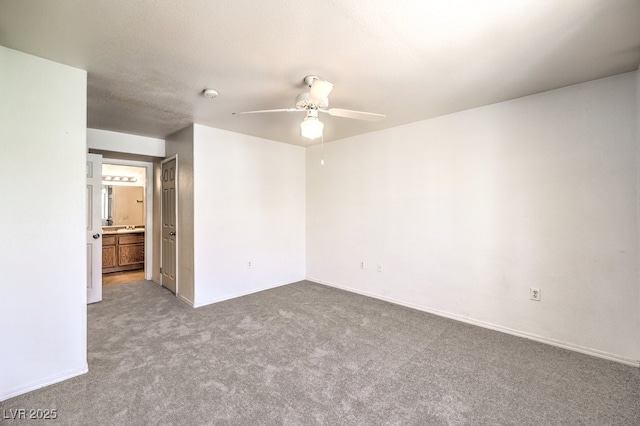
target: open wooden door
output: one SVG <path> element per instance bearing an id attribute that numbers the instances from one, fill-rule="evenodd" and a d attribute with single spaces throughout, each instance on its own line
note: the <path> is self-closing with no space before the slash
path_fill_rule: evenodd
<path id="1" fill-rule="evenodd" d="M 102 156 L 95 154 L 87 154 L 87 164 L 86 209 L 87 257 L 87 303 L 93 303 L 102 301 L 102 224 L 101 211 L 102 201 L 101 197 L 102 183 Z"/>
<path id="2" fill-rule="evenodd" d="M 161 171 L 162 189 L 161 214 L 162 218 L 161 267 L 161 285 L 176 294 L 177 290 L 177 246 L 176 242 L 177 224 L 177 158 L 163 161 Z"/>

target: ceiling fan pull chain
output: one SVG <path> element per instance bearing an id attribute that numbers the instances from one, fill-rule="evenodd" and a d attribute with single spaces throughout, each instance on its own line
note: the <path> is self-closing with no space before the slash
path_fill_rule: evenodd
<path id="1" fill-rule="evenodd" d="M 321 137 L 321 163 L 320 161 L 321 166 L 324 166 L 324 138 L 322 134 Z"/>

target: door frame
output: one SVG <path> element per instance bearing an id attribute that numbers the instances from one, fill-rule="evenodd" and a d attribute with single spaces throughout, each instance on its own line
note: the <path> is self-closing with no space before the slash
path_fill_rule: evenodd
<path id="1" fill-rule="evenodd" d="M 105 158 L 103 154 L 103 159 L 102 164 L 117 165 L 134 167 L 145 168 L 145 214 L 145 258 L 144 262 L 145 280 L 149 281 L 153 280 L 153 204 L 154 182 L 153 163 L 141 161 L 126 160 L 111 158 Z"/>
<path id="2" fill-rule="evenodd" d="M 162 234 L 163 219 L 163 207 L 162 174 L 162 168 L 165 163 L 175 160 L 175 228 L 176 229 L 175 252 L 176 259 L 175 260 L 175 279 L 176 283 L 175 294 L 177 297 L 179 294 L 179 253 L 180 249 L 179 238 L 180 236 L 179 221 L 179 162 L 178 155 L 176 154 L 162 160 L 160 163 L 160 180 L 159 184 L 160 186 L 159 190 L 160 196 L 160 234 Z M 162 267 L 163 252 L 162 235 L 160 235 L 160 242 L 159 246 L 160 250 L 160 267 Z M 162 272 L 160 272 L 160 283 L 162 286 Z"/>

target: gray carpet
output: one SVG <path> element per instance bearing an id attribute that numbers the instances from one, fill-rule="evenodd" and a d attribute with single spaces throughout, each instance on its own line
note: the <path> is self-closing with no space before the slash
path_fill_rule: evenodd
<path id="1" fill-rule="evenodd" d="M 147 424 L 312 425 L 413 425 L 500 425 L 640 424 L 640 369 L 630 367 L 469 325 L 308 282 L 297 283 L 193 310 L 152 282 L 136 283 L 104 288 L 104 302 L 89 306 L 89 373 L 79 377 L 0 403 L 0 413 L 19 408 L 56 408 L 58 420 L 38 424 L 105 425 Z M 22 419 L 14 424 L 29 424 Z"/>

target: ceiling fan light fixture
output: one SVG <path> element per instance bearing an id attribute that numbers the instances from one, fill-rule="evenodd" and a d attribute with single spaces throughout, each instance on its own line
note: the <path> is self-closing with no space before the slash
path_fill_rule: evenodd
<path id="1" fill-rule="evenodd" d="M 313 140 L 322 137 L 324 125 L 318 118 L 320 112 L 325 113 L 331 116 L 362 120 L 374 121 L 384 119 L 385 115 L 381 114 L 337 108 L 328 108 L 329 102 L 328 96 L 333 88 L 333 84 L 314 75 L 304 77 L 304 81 L 310 88 L 309 92 L 300 94 L 296 98 L 295 108 L 283 108 L 262 110 L 258 110 L 233 113 L 235 115 L 280 112 L 306 112 L 306 116 L 300 124 L 300 135 L 305 138 Z"/>
<path id="2" fill-rule="evenodd" d="M 316 139 L 322 136 L 324 124 L 316 117 L 309 115 L 300 123 L 301 131 L 301 136 L 312 140 Z"/>

